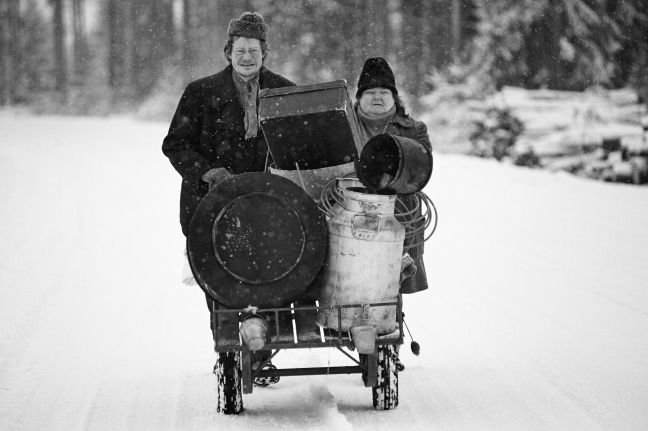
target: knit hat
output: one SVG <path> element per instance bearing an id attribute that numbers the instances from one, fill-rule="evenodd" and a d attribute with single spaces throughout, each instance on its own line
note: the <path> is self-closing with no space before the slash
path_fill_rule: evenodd
<path id="1" fill-rule="evenodd" d="M 366 60 L 361 73 L 358 83 L 358 89 L 356 94 L 356 98 L 360 98 L 363 92 L 368 89 L 380 87 L 390 89 L 394 95 L 398 94 L 396 88 L 394 75 L 389 65 L 385 59 L 381 57 L 374 57 Z"/>
<path id="2" fill-rule="evenodd" d="M 258 39 L 262 41 L 266 40 L 268 30 L 268 26 L 265 24 L 263 16 L 256 12 L 243 12 L 239 19 L 231 19 L 228 26 L 228 36 L 238 36 Z"/>

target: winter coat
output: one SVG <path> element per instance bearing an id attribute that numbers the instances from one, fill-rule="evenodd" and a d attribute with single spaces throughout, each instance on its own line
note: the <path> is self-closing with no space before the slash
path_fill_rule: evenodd
<path id="1" fill-rule="evenodd" d="M 404 246 L 406 250 L 413 259 L 417 267 L 417 271 L 415 275 L 405 280 L 401 285 L 401 293 L 412 293 L 424 290 L 428 288 L 427 278 L 423 260 L 423 256 L 424 246 L 423 245 L 424 233 L 418 233 L 413 237 L 406 240 Z M 413 139 L 421 143 L 431 150 L 431 145 L 427 131 L 427 127 L 423 122 L 417 121 L 408 115 L 403 115 L 396 112 L 387 126 L 385 132 L 392 135 L 405 137 Z M 408 211 L 414 208 L 416 204 L 416 198 L 410 195 L 398 195 L 406 206 Z M 417 218 L 422 214 L 420 210 L 411 217 Z M 420 245 L 407 249 L 410 246 L 419 242 Z"/>
<path id="2" fill-rule="evenodd" d="M 192 82 L 186 87 L 170 125 L 168 133 L 163 142 L 162 150 L 182 177 L 180 204 L 180 222 L 184 236 L 188 234 L 190 221 L 199 203 L 208 191 L 208 184 L 201 180 L 202 175 L 213 168 L 223 167 L 235 174 L 258 171 L 264 171 L 268 149 L 261 129 L 255 138 L 245 139 L 244 113 L 232 75 L 232 66 L 230 65 L 223 70 L 215 74 Z M 296 84 L 262 66 L 259 72 L 259 89 L 292 86 Z"/>

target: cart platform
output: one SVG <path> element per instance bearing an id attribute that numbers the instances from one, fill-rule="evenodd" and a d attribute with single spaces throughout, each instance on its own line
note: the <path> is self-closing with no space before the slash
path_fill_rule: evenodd
<path id="1" fill-rule="evenodd" d="M 337 310 L 338 327 L 341 327 L 341 309 L 346 308 L 367 306 L 378 307 L 396 306 L 397 329 L 392 333 L 378 336 L 376 340 L 376 349 L 374 354 L 361 355 L 357 358 L 348 353 L 356 349 L 349 331 L 338 331 L 328 328 L 322 328 L 315 323 L 320 306 L 308 305 L 293 304 L 289 307 L 229 309 L 215 306 L 211 314 L 216 353 L 222 354 L 233 354 L 240 363 L 242 393 L 252 393 L 254 379 L 258 377 L 268 377 L 343 374 L 362 374 L 365 386 L 372 387 L 377 386 L 378 374 L 378 354 L 388 346 L 394 347 L 403 343 L 403 326 L 402 297 L 399 295 L 396 301 L 365 304 L 354 304 L 334 305 L 326 309 Z M 283 349 L 337 348 L 355 364 L 344 366 L 309 367 L 304 368 L 264 369 L 264 366 Z M 268 322 L 267 341 L 262 350 L 273 350 L 272 355 L 263 363 L 253 370 L 251 360 L 251 352 L 243 342 L 239 334 L 239 326 L 242 320 L 251 314 L 262 316 Z"/>

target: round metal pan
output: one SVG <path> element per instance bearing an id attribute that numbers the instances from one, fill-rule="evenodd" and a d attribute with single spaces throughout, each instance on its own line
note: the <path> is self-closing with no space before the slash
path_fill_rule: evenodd
<path id="1" fill-rule="evenodd" d="M 304 294 L 321 269 L 326 257 L 327 227 L 323 216 L 312 199 L 301 188 L 285 178 L 266 173 L 244 173 L 228 179 L 211 190 L 200 203 L 191 221 L 187 243 L 188 259 L 195 278 L 201 288 L 216 301 L 230 308 L 238 308 L 250 305 L 265 307 L 285 305 Z"/>

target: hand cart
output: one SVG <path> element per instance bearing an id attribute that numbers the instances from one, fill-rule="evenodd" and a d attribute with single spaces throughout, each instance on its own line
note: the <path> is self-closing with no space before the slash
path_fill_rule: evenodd
<path id="1" fill-rule="evenodd" d="M 219 357 L 213 372 L 218 376 L 218 412 L 225 414 L 237 414 L 243 411 L 243 394 L 252 393 L 255 377 L 276 378 L 282 376 L 297 376 L 347 374 L 361 374 L 366 387 L 372 387 L 374 409 L 389 410 L 398 406 L 398 372 L 404 369 L 398 358 L 398 348 L 403 342 L 403 323 L 402 298 L 400 294 L 395 302 L 335 305 L 329 309 L 337 309 L 338 327 L 342 327 L 340 309 L 352 307 L 360 308 L 366 305 L 374 307 L 396 307 L 397 328 L 393 333 L 377 337 L 375 351 L 370 354 L 354 354 L 355 346 L 349 332 L 319 327 L 315 322 L 320 307 L 313 305 L 306 306 L 294 305 L 289 307 L 256 309 L 255 313 L 265 318 L 268 323 L 267 342 L 263 349 L 273 351 L 270 357 L 253 369 L 250 351 L 239 336 L 239 326 L 244 315 L 249 314 L 249 309 L 226 309 L 215 306 L 211 313 L 215 347 Z M 355 365 L 319 367 L 263 369 L 280 351 L 305 348 L 337 348 Z"/>

